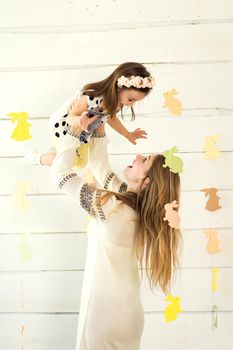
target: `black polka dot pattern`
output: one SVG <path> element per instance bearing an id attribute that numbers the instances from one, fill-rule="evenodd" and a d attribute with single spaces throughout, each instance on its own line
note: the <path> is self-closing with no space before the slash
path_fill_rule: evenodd
<path id="1" fill-rule="evenodd" d="M 53 132 L 56 138 L 58 138 L 62 137 L 67 134 L 68 128 L 69 128 L 69 124 L 67 122 L 68 111 L 67 109 L 67 114 L 63 109 L 63 113 L 65 112 L 66 114 L 61 115 L 63 116 L 58 116 L 53 125 L 54 125 Z M 104 98 L 85 95 L 87 100 L 88 106 L 88 110 L 91 110 L 95 108 L 100 105 L 103 101 L 103 99 Z M 104 120 L 103 123 L 105 122 Z"/>
<path id="2" fill-rule="evenodd" d="M 59 121 L 54 124 L 54 133 L 57 138 L 61 137 L 62 135 L 66 135 L 69 125 L 66 121 L 66 119 L 64 118 L 66 118 L 68 114 L 67 114 L 62 117 L 61 118 Z"/>

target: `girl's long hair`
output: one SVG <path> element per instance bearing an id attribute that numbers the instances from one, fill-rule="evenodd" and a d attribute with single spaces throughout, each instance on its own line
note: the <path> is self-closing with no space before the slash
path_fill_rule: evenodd
<path id="1" fill-rule="evenodd" d="M 129 88 L 125 87 L 119 88 L 117 85 L 117 80 L 121 75 L 128 77 L 132 76 L 132 75 L 136 76 L 147 77 L 151 75 L 147 70 L 142 64 L 134 62 L 127 62 L 118 66 L 108 77 L 103 80 L 92 83 L 86 84 L 81 90 L 84 95 L 92 96 L 96 97 L 103 96 L 104 106 L 110 116 L 110 117 L 114 117 L 118 111 L 119 99 L 119 92 Z M 133 87 L 129 87 L 135 90 L 142 92 L 146 95 L 150 92 L 151 88 L 140 88 L 140 89 Z M 132 105 L 131 110 L 132 120 L 136 119 L 135 118 L 135 114 Z M 121 109 L 121 114 L 123 117 L 122 110 L 122 106 Z"/>
<path id="2" fill-rule="evenodd" d="M 149 280 L 152 291 L 158 284 L 165 293 L 170 292 L 172 278 L 179 266 L 179 258 L 181 251 L 181 244 L 182 240 L 181 231 L 170 227 L 167 221 L 162 220 L 165 216 L 165 204 L 170 203 L 175 200 L 179 203 L 180 195 L 180 179 L 179 174 L 172 173 L 168 167 L 164 168 L 165 157 L 159 153 L 155 158 L 147 176 L 150 180 L 149 184 L 138 193 L 130 192 L 120 193 L 108 192 L 102 197 L 104 201 L 114 194 L 117 198 L 134 209 L 137 215 L 137 225 L 135 235 L 135 244 L 136 254 L 140 264 L 142 275 L 143 273 L 143 263 Z"/>

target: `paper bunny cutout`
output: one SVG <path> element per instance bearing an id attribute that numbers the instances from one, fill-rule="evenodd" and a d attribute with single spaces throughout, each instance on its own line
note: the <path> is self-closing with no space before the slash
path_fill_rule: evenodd
<path id="1" fill-rule="evenodd" d="M 206 204 L 206 205 L 205 209 L 211 211 L 215 211 L 221 208 L 220 204 L 219 206 L 219 201 L 220 197 L 217 196 L 217 193 L 218 189 L 214 188 L 207 188 L 200 191 L 205 192 L 205 196 L 209 196 L 209 198 Z"/>
<path id="2" fill-rule="evenodd" d="M 213 135 L 205 138 L 204 142 L 205 142 L 204 148 L 205 154 L 205 158 L 209 160 L 215 159 L 219 157 L 220 155 L 220 153 L 216 146 L 216 144 L 219 139 L 219 135 Z"/>
<path id="3" fill-rule="evenodd" d="M 212 291 L 214 292 L 218 290 L 218 282 L 217 278 L 218 278 L 219 269 L 218 267 L 214 267 L 212 270 Z"/>
<path id="4" fill-rule="evenodd" d="M 162 107 L 165 108 L 167 107 L 170 111 L 171 114 L 176 115 L 181 115 L 182 108 L 182 104 L 180 100 L 176 98 L 173 96 L 178 94 L 176 90 L 177 89 L 172 89 L 172 90 L 165 92 L 163 95 L 165 99 L 165 105 Z"/>
<path id="5" fill-rule="evenodd" d="M 25 112 L 12 113 L 14 112 L 10 113 L 8 113 L 7 116 L 12 118 L 12 123 L 18 122 L 17 126 L 15 128 L 12 133 L 11 138 L 12 138 L 18 141 L 24 141 L 29 139 L 33 137 L 32 136 L 29 129 L 31 125 L 27 120 L 28 118 L 28 114 Z"/>
<path id="6" fill-rule="evenodd" d="M 218 238 L 218 234 L 217 230 L 213 229 L 207 229 L 204 231 L 205 235 L 205 236 L 208 240 L 206 248 L 206 251 L 211 254 L 218 253 L 221 251 L 220 246 L 220 240 Z"/>
<path id="7" fill-rule="evenodd" d="M 24 261 L 28 261 L 32 259 L 32 252 L 29 245 L 28 240 L 28 234 L 23 234 L 21 238 L 21 241 L 19 245 L 18 246 L 20 254 L 20 260 L 26 262 Z"/>
<path id="8" fill-rule="evenodd" d="M 23 211 L 29 209 L 30 207 L 30 203 L 28 198 L 26 194 L 27 191 L 29 191 L 31 184 L 32 183 L 28 182 L 24 181 L 25 182 L 19 182 L 16 184 L 15 203 L 16 209 Z"/>
<path id="9" fill-rule="evenodd" d="M 175 173 L 179 173 L 183 172 L 183 160 L 179 157 L 173 154 L 179 152 L 179 149 L 175 146 L 170 149 L 163 152 L 163 156 L 165 157 L 165 164 L 163 164 L 163 167 L 169 167 L 171 172 Z"/>
<path id="10" fill-rule="evenodd" d="M 177 296 L 167 295 L 165 299 L 163 300 L 168 301 L 169 301 L 172 303 L 167 306 L 166 307 L 164 313 L 165 318 L 166 322 L 175 321 L 173 320 L 177 319 L 177 314 L 183 312 L 183 311 L 180 306 L 181 298 Z"/>
<path id="11" fill-rule="evenodd" d="M 168 221 L 169 226 L 170 226 L 173 228 L 178 229 L 179 227 L 180 220 L 178 212 L 173 209 L 178 207 L 179 206 L 176 200 L 172 201 L 174 202 L 168 203 L 164 206 L 165 210 L 166 211 L 165 216 L 163 219 L 164 221 Z"/>

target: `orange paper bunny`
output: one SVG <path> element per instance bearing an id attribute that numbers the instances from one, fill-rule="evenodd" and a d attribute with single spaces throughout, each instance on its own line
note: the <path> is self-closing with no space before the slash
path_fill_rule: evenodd
<path id="1" fill-rule="evenodd" d="M 211 211 L 215 211 L 221 208 L 220 204 L 219 206 L 219 201 L 220 197 L 217 196 L 217 193 L 218 189 L 214 188 L 207 188 L 200 190 L 203 192 L 205 192 L 205 196 L 209 196 L 209 198 L 206 204 L 206 205 L 205 209 Z"/>
<path id="2" fill-rule="evenodd" d="M 218 238 L 218 234 L 217 230 L 213 229 L 206 229 L 205 232 L 205 236 L 208 240 L 207 246 L 206 247 L 206 251 L 211 254 L 217 253 L 221 251 L 220 246 L 220 240 Z"/>
<path id="3" fill-rule="evenodd" d="M 174 202 L 168 203 L 164 206 L 166 213 L 164 218 L 163 219 L 164 221 L 168 221 L 168 224 L 173 228 L 178 229 L 179 227 L 180 220 L 178 212 L 173 209 L 178 207 L 179 206 L 176 200 L 172 201 Z"/>

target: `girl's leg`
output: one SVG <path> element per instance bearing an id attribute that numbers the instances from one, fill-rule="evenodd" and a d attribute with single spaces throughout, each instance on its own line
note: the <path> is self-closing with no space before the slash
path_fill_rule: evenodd
<path id="1" fill-rule="evenodd" d="M 56 155 L 56 149 L 54 148 L 44 153 L 42 153 L 34 149 L 31 150 L 24 156 L 23 161 L 25 163 L 35 165 L 47 166 L 51 166 L 52 162 Z"/>

